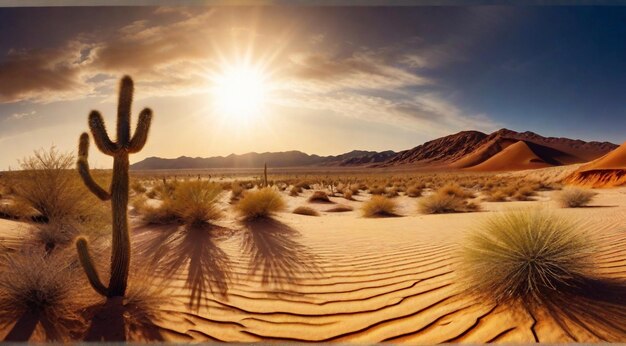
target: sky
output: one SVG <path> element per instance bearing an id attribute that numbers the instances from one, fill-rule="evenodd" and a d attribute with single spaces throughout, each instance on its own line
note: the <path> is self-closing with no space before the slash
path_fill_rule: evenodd
<path id="1" fill-rule="evenodd" d="M 19 159 L 32 154 L 34 150 L 53 146 L 62 151 L 75 152 L 80 133 L 87 131 L 87 116 L 92 109 L 102 112 L 109 129 L 115 129 L 117 86 L 123 74 L 135 79 L 133 122 L 144 107 L 153 109 L 154 118 L 148 143 L 141 152 L 131 156 L 131 163 L 152 156 L 171 158 L 182 156 L 200 157 L 257 152 L 299 150 L 310 154 L 329 155 L 356 150 L 405 150 L 435 138 L 465 130 L 493 131 L 504 127 L 518 131 L 533 131 L 542 135 L 621 143 L 626 140 L 626 7 L 555 6 L 389 7 L 208 7 L 96 7 L 0 8 L 0 170 L 19 168 Z M 91 148 L 91 167 L 109 168 L 111 160 Z"/>

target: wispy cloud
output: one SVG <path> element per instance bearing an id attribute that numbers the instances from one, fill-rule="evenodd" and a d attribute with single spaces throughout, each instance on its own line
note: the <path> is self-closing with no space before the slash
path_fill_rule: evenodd
<path id="1" fill-rule="evenodd" d="M 114 94 L 117 77 L 122 74 L 132 74 L 141 88 L 143 96 L 187 95 L 206 91 L 209 83 L 207 75 L 225 59 L 230 41 L 256 38 L 256 46 L 271 45 L 279 35 L 262 27 L 226 26 L 215 23 L 216 9 L 191 12 L 187 9 L 162 7 L 155 10 L 152 17 L 127 23 L 106 38 L 82 33 L 70 38 L 63 46 L 52 49 L 11 51 L 0 65 L 0 102 L 28 101 L 33 103 L 78 99 L 92 96 L 110 97 Z M 309 31 L 302 45 L 295 44 L 287 51 L 284 46 L 275 49 L 273 65 L 278 66 L 280 81 L 276 86 L 277 104 L 318 110 L 374 122 L 382 122 L 414 127 L 417 131 L 443 133 L 468 127 L 488 130 L 499 126 L 483 114 L 468 114 L 438 91 L 438 81 L 423 75 L 420 71 L 425 68 L 435 68 L 454 61 L 459 43 L 428 44 L 421 37 L 412 37 L 403 41 L 375 47 L 359 46 L 350 51 L 344 44 L 338 52 L 341 42 L 332 42 L 332 36 Z M 162 20 L 161 16 L 171 16 L 167 22 Z"/>

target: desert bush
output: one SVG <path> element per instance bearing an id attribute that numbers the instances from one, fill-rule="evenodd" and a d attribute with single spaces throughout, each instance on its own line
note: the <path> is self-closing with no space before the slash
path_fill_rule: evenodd
<path id="1" fill-rule="evenodd" d="M 37 225 L 33 233 L 35 243 L 43 244 L 45 249 L 48 253 L 60 246 L 66 246 L 73 242 L 73 241 L 80 233 L 76 224 L 60 222 L 60 221 L 50 223 Z"/>
<path id="2" fill-rule="evenodd" d="M 384 195 L 386 196 L 384 197 L 391 198 L 398 197 L 399 195 L 398 190 L 395 188 L 390 188 L 386 189 Z"/>
<path id="3" fill-rule="evenodd" d="M 535 189 L 534 186 L 530 185 L 527 185 L 523 186 L 519 186 L 517 190 L 512 196 L 513 199 L 519 201 L 525 201 L 532 200 L 532 198 L 531 197 L 536 195 Z"/>
<path id="4" fill-rule="evenodd" d="M 146 192 L 146 197 L 150 199 L 155 199 L 159 196 L 158 195 L 157 191 L 153 188 Z"/>
<path id="5" fill-rule="evenodd" d="M 351 190 L 347 189 L 346 188 L 343 194 L 343 197 L 348 200 L 353 200 L 353 194 Z"/>
<path id="6" fill-rule="evenodd" d="M 311 216 L 319 216 L 319 212 L 316 210 L 310 207 L 302 206 L 296 207 L 293 211 L 294 214 L 304 215 Z"/>
<path id="7" fill-rule="evenodd" d="M 88 296 L 84 288 L 88 286 L 86 282 L 82 282 L 82 276 L 76 263 L 71 261 L 64 254 L 46 255 L 44 251 L 32 249 L 30 250 L 22 249 L 20 251 L 0 256 L 0 265 L 3 269 L 0 275 L 0 324 L 5 325 L 12 323 L 29 316 L 37 316 L 39 321 L 46 326 L 44 340 L 49 341 L 69 341 L 73 333 L 82 327 L 82 320 L 78 314 L 79 309 L 84 307 Z"/>
<path id="8" fill-rule="evenodd" d="M 383 186 L 374 186 L 369 189 L 370 190 L 370 194 L 375 195 L 383 195 L 385 192 L 385 187 Z"/>
<path id="9" fill-rule="evenodd" d="M 270 188 L 265 188 L 255 191 L 248 191 L 236 206 L 236 209 L 240 215 L 246 219 L 250 219 L 271 217 L 275 213 L 284 210 L 285 204 L 280 194 Z"/>
<path id="10" fill-rule="evenodd" d="M 188 225 L 198 225 L 222 218 L 222 212 L 217 204 L 218 199 L 223 190 L 219 184 L 206 181 L 197 180 L 195 181 L 189 181 L 179 182 L 176 188 L 172 193 L 171 197 L 166 197 L 158 207 L 149 207 L 139 204 L 135 206 L 143 216 L 144 220 L 150 223 L 160 223 L 181 222 Z"/>
<path id="11" fill-rule="evenodd" d="M 76 160 L 71 153 L 61 153 L 53 147 L 49 151 L 38 150 L 31 156 L 25 158 L 20 161 L 22 171 L 17 173 L 13 182 L 17 199 L 26 202 L 42 215 L 43 219 L 50 221 L 61 221 L 82 219 L 84 221 L 94 214 L 94 201 L 81 182 L 77 173 L 73 168 Z"/>
<path id="12" fill-rule="evenodd" d="M 414 186 L 409 187 L 406 192 L 407 196 L 412 198 L 419 197 L 422 195 L 422 188 L 418 186 L 414 185 Z"/>
<path id="13" fill-rule="evenodd" d="M 541 210 L 527 210 L 499 214 L 490 218 L 482 227 L 469 236 L 463 250 L 464 272 L 470 285 L 470 289 L 476 293 L 488 295 L 498 303 L 513 299 L 521 299 L 527 302 L 540 301 L 553 292 L 567 286 L 575 286 L 578 278 L 585 277 L 591 265 L 590 255 L 592 251 L 588 237 L 577 228 L 575 223 Z"/>
<path id="14" fill-rule="evenodd" d="M 472 198 L 475 196 L 470 192 L 465 191 L 462 187 L 455 183 L 450 183 L 441 187 L 437 192 L 439 194 L 458 197 L 461 198 Z"/>
<path id="15" fill-rule="evenodd" d="M 137 180 L 134 180 L 130 185 L 131 189 L 137 194 L 142 194 L 146 192 L 147 190 L 144 186 L 141 181 Z"/>
<path id="16" fill-rule="evenodd" d="M 564 208 L 572 208 L 581 207 L 587 205 L 594 197 L 596 193 L 590 190 L 583 189 L 574 187 L 567 187 L 560 191 L 556 196 L 557 202 Z"/>
<path id="17" fill-rule="evenodd" d="M 308 201 L 312 203 L 332 203 L 325 191 L 314 191 L 312 195 L 308 198 Z"/>
<path id="18" fill-rule="evenodd" d="M 486 200 L 490 202 L 503 202 L 507 200 L 507 194 L 501 190 L 497 189 L 499 190 L 492 191 L 488 193 L 487 192 Z"/>
<path id="19" fill-rule="evenodd" d="M 397 203 L 387 197 L 374 195 L 371 199 L 363 204 L 362 208 L 362 212 L 364 217 L 384 217 L 397 216 Z"/>
<path id="20" fill-rule="evenodd" d="M 437 193 L 421 199 L 418 204 L 418 210 L 424 214 L 434 214 L 453 213 L 475 211 L 480 210 L 479 205 L 467 201 L 467 200 L 454 195 L 450 195 L 441 193 Z"/>
<path id="21" fill-rule="evenodd" d="M 297 196 L 302 192 L 302 188 L 301 188 L 297 186 L 293 186 L 290 190 L 290 196 Z"/>
<path id="22" fill-rule="evenodd" d="M 347 212 L 352 211 L 355 209 L 350 206 L 341 204 L 338 205 L 333 207 L 325 211 L 328 212 Z"/>

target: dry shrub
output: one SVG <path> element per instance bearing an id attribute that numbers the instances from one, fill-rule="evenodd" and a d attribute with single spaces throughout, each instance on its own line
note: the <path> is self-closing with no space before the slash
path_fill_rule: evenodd
<path id="1" fill-rule="evenodd" d="M 534 187 L 529 185 L 525 185 L 527 186 L 520 186 L 517 190 L 512 196 L 513 199 L 519 201 L 525 201 L 532 200 L 532 198 L 531 197 L 536 195 L 536 193 Z"/>
<path id="2" fill-rule="evenodd" d="M 368 201 L 363 204 L 362 211 L 364 217 L 387 217 L 398 216 L 397 211 L 397 203 L 387 197 L 375 195 Z"/>
<path id="3" fill-rule="evenodd" d="M 147 190 L 143 185 L 141 181 L 137 180 L 134 180 L 130 185 L 131 189 L 137 194 L 142 194 L 146 192 Z"/>
<path id="4" fill-rule="evenodd" d="M 348 200 L 353 200 L 353 194 L 351 190 L 347 189 L 346 189 L 343 194 L 343 197 Z"/>
<path id="5" fill-rule="evenodd" d="M 302 188 L 297 186 L 293 186 L 290 190 L 289 196 L 294 196 L 294 197 L 299 195 L 302 191 Z"/>
<path id="6" fill-rule="evenodd" d="M 385 190 L 385 197 L 391 198 L 398 197 L 399 195 L 398 190 L 395 188 L 390 188 Z"/>
<path id="7" fill-rule="evenodd" d="M 507 194 L 501 190 L 494 190 L 496 191 L 489 192 L 486 197 L 486 200 L 490 202 L 503 202 L 507 200 Z"/>
<path id="8" fill-rule="evenodd" d="M 463 199 L 464 198 L 473 198 L 474 196 L 471 192 L 465 191 L 462 187 L 455 183 L 449 183 L 441 187 L 437 192 L 438 194 L 458 197 Z"/>
<path id="9" fill-rule="evenodd" d="M 370 194 L 375 195 L 383 195 L 385 192 L 385 187 L 383 186 L 374 186 L 370 188 Z"/>
<path id="10" fill-rule="evenodd" d="M 407 189 L 406 194 L 409 197 L 415 198 L 416 197 L 420 197 L 422 194 L 422 188 L 419 186 L 412 186 Z"/>
<path id="11" fill-rule="evenodd" d="M 464 271 L 472 291 L 481 294 L 485 294 L 497 302 L 520 299 L 526 302 L 541 301 L 554 291 L 569 286 L 576 286 L 578 278 L 585 277 L 589 272 L 592 263 L 590 258 L 592 248 L 586 235 L 577 228 L 575 223 L 540 210 L 527 210 L 499 214 L 490 218 L 480 229 L 470 235 L 463 250 Z"/>
<path id="12" fill-rule="evenodd" d="M 304 215 L 311 216 L 319 216 L 319 212 L 316 210 L 310 207 L 304 206 L 300 206 L 296 208 L 293 211 L 294 214 Z"/>
<path id="13" fill-rule="evenodd" d="M 78 265 L 65 254 L 46 255 L 41 249 L 21 249 L 20 251 L 0 256 L 0 264 L 3 269 L 0 275 L 0 324 L 6 327 L 10 324 L 17 322 L 5 340 L 24 341 L 35 332 L 37 325 L 41 325 L 44 335 L 33 335 L 42 341 L 69 341 L 73 334 L 83 328 L 83 321 L 77 312 L 84 307 L 88 299 L 87 283 L 83 281 L 84 274 Z"/>
<path id="14" fill-rule="evenodd" d="M 564 208 L 573 208 L 586 206 L 594 197 L 597 193 L 593 191 L 580 188 L 572 187 L 565 188 L 556 195 L 557 202 Z"/>
<path id="15" fill-rule="evenodd" d="M 284 210 L 285 204 L 280 194 L 271 188 L 265 188 L 255 191 L 248 191 L 236 206 L 236 209 L 242 217 L 246 219 L 265 218 L 270 217 L 275 213 Z"/>
<path id="16" fill-rule="evenodd" d="M 418 210 L 424 214 L 435 214 L 452 213 L 476 211 L 480 210 L 480 206 L 463 198 L 457 196 L 444 193 L 438 191 L 432 195 L 421 199 L 418 204 Z"/>
<path id="17" fill-rule="evenodd" d="M 53 147 L 49 151 L 39 150 L 34 152 L 33 156 L 27 157 L 20 161 L 21 171 L 15 174 L 13 184 L 17 199 L 26 202 L 39 213 L 46 221 L 59 221 L 78 220 L 86 222 L 94 218 L 100 218 L 103 212 L 93 205 L 101 205 L 97 199 L 89 193 L 82 183 L 78 174 L 74 169 L 75 159 L 71 153 L 61 153 Z"/>
<path id="18" fill-rule="evenodd" d="M 325 211 L 328 212 L 346 212 L 353 211 L 354 209 L 353 207 L 346 205 L 340 204 L 327 210 Z"/>
<path id="19" fill-rule="evenodd" d="M 150 223 L 163 223 L 180 222 L 190 225 L 199 225 L 222 218 L 222 212 L 217 204 L 219 197 L 223 190 L 219 184 L 199 180 L 193 181 L 180 182 L 170 196 L 166 197 L 159 207 L 150 207 L 140 204 L 134 207 L 143 215 L 144 220 Z"/>
<path id="20" fill-rule="evenodd" d="M 307 200 L 311 203 L 332 203 L 325 191 L 314 191 L 314 193 Z"/>

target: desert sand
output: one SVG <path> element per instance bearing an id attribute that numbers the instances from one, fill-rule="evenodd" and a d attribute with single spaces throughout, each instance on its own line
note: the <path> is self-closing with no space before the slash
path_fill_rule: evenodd
<path id="1" fill-rule="evenodd" d="M 224 222 L 198 235 L 180 234 L 167 255 L 172 265 L 167 275 L 161 275 L 172 298 L 161 302 L 154 322 L 157 328 L 150 332 L 151 339 L 188 342 L 213 341 L 242 342 L 271 341 L 374 343 L 379 342 L 408 343 L 475 342 L 593 342 L 623 338 L 626 321 L 593 308 L 585 315 L 576 310 L 572 312 L 578 321 L 551 316 L 550 311 L 534 316 L 520 309 L 475 300 L 465 292 L 464 283 L 458 275 L 459 249 L 467 232 L 480 226 L 480 221 L 498 211 L 521 208 L 546 208 L 579 222 L 602 244 L 596 253 L 600 274 L 608 277 L 626 279 L 626 188 L 602 190 L 589 208 L 559 209 L 552 199 L 554 192 L 540 192 L 535 201 L 496 203 L 483 202 L 483 212 L 440 215 L 420 215 L 416 210 L 417 199 L 398 196 L 401 218 L 362 218 L 359 207 L 370 196 L 360 195 L 353 201 L 331 196 L 331 201 L 355 207 L 355 211 L 340 213 L 325 213 L 333 204 L 315 204 L 306 202 L 309 192 L 297 197 L 286 197 L 290 210 L 301 205 L 308 205 L 321 211 L 321 217 L 302 216 L 285 212 L 264 224 L 243 226 L 231 213 Z M 134 219 L 133 248 L 138 259 L 168 232 L 175 234 L 176 230 L 150 226 L 140 226 Z M 0 245 L 10 247 L 18 242 L 26 226 L 17 222 L 0 220 Z M 201 262 L 211 264 L 212 272 L 202 272 Z M 199 276 L 213 278 L 208 287 L 203 285 Z M 613 327 L 602 326 L 605 318 L 613 322 Z M 223 208 L 232 213 L 225 199 Z"/>

